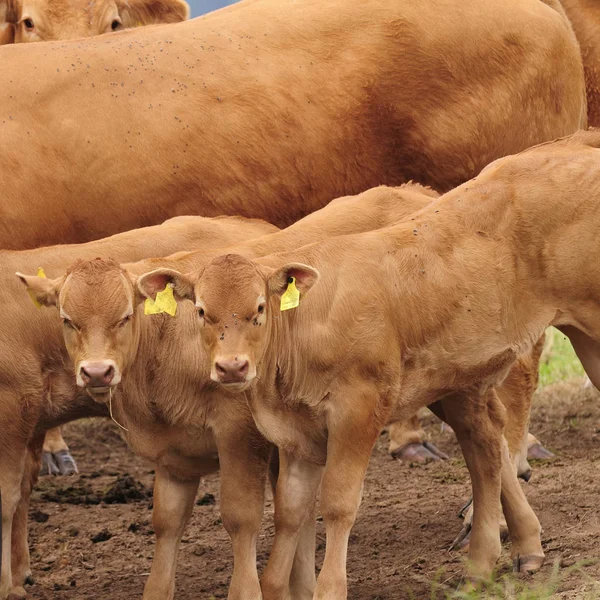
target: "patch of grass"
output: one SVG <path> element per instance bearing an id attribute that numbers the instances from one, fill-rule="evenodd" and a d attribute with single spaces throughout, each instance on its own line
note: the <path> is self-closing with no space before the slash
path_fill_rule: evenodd
<path id="1" fill-rule="evenodd" d="M 547 331 L 547 335 L 552 337 L 552 344 L 549 350 L 545 352 L 540 363 L 540 374 L 539 385 L 544 386 L 564 380 L 574 378 L 583 377 L 585 373 L 576 355 L 568 338 L 562 332 L 550 327 Z"/>

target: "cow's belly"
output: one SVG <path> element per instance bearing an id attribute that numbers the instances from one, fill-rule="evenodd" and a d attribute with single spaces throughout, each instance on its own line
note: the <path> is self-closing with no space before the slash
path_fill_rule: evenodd
<path id="1" fill-rule="evenodd" d="M 251 397 L 250 404 L 255 422 L 262 435 L 279 448 L 305 460 L 322 465 L 326 463 L 327 449 L 327 433 L 324 419 L 312 416 L 288 407 L 282 407 L 277 403 L 270 403 Z"/>
<path id="2" fill-rule="evenodd" d="M 128 443 L 133 451 L 156 464 L 173 476 L 182 479 L 193 479 L 217 471 L 219 466 L 217 448 L 213 434 L 210 429 L 200 429 L 193 427 L 179 427 L 155 426 L 150 428 L 131 427 L 126 437 Z"/>

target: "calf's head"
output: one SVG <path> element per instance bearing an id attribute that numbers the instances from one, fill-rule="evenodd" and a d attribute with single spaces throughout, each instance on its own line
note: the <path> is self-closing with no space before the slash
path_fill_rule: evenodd
<path id="1" fill-rule="evenodd" d="M 185 0 L 4 0 L 0 0 L 0 44 L 16 42 L 56 41 L 93 36 L 135 26 L 183 21 L 189 17 L 189 8 Z"/>
<path id="2" fill-rule="evenodd" d="M 185 275 L 169 269 L 159 269 L 141 276 L 138 281 L 139 291 L 151 299 L 169 283 L 173 286 L 175 297 L 191 299 L 195 304 L 201 327 L 203 350 L 209 361 L 210 378 L 224 387 L 233 391 L 242 391 L 248 388 L 257 375 L 257 366 L 264 354 L 274 319 L 280 318 L 280 297 L 285 293 L 292 278 L 302 298 L 318 280 L 319 274 L 315 268 L 299 263 L 291 263 L 277 269 L 271 269 L 248 260 L 238 255 L 228 254 L 217 258 L 198 273 Z"/>
<path id="3" fill-rule="evenodd" d="M 76 384 L 94 396 L 102 396 L 121 381 L 123 372 L 134 358 L 139 334 L 134 326 L 135 308 L 142 298 L 135 290 L 133 276 L 111 260 L 98 259 L 89 261 L 78 261 L 62 277 L 55 279 L 17 274 L 40 305 L 57 306 L 63 325 L 63 334 L 67 350 L 75 366 Z"/>

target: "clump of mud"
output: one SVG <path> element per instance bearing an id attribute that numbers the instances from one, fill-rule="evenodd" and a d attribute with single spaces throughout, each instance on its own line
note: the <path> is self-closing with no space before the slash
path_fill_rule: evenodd
<path id="1" fill-rule="evenodd" d="M 81 482 L 65 487 L 56 487 L 43 492 L 41 496 L 43 500 L 64 504 L 84 505 L 113 504 L 125 504 L 147 500 L 152 494 L 141 482 L 128 475 L 120 476 L 105 490 L 94 490 L 90 484 Z"/>

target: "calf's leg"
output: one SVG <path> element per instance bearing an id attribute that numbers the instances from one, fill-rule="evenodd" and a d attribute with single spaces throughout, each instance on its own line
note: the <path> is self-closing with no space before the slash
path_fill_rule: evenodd
<path id="1" fill-rule="evenodd" d="M 314 584 L 314 508 L 318 489 L 322 473 L 322 467 L 279 449 L 279 469 L 275 497 L 275 536 L 269 560 L 261 579 L 261 586 L 264 600 L 304 600 L 306 593 L 311 594 Z M 308 555 L 312 550 L 312 558 Z"/>
<path id="2" fill-rule="evenodd" d="M 41 473 L 43 475 L 70 475 L 78 473 L 78 468 L 61 433 L 60 427 L 56 427 L 46 432 L 44 444 Z"/>
<path id="3" fill-rule="evenodd" d="M 420 425 L 418 416 L 415 414 L 411 418 L 392 422 L 388 427 L 390 442 L 388 451 L 394 458 L 408 462 L 424 464 L 434 461 L 443 460 L 449 457 L 440 451 L 431 443 L 426 440 L 426 435 Z"/>
<path id="4" fill-rule="evenodd" d="M 175 575 L 178 549 L 186 525 L 192 512 L 199 483 L 199 477 L 191 480 L 181 480 L 171 476 L 163 467 L 158 467 L 156 471 L 154 491 L 153 524 L 157 539 L 155 552 L 150 574 L 144 589 L 143 600 L 174 600 Z"/>

